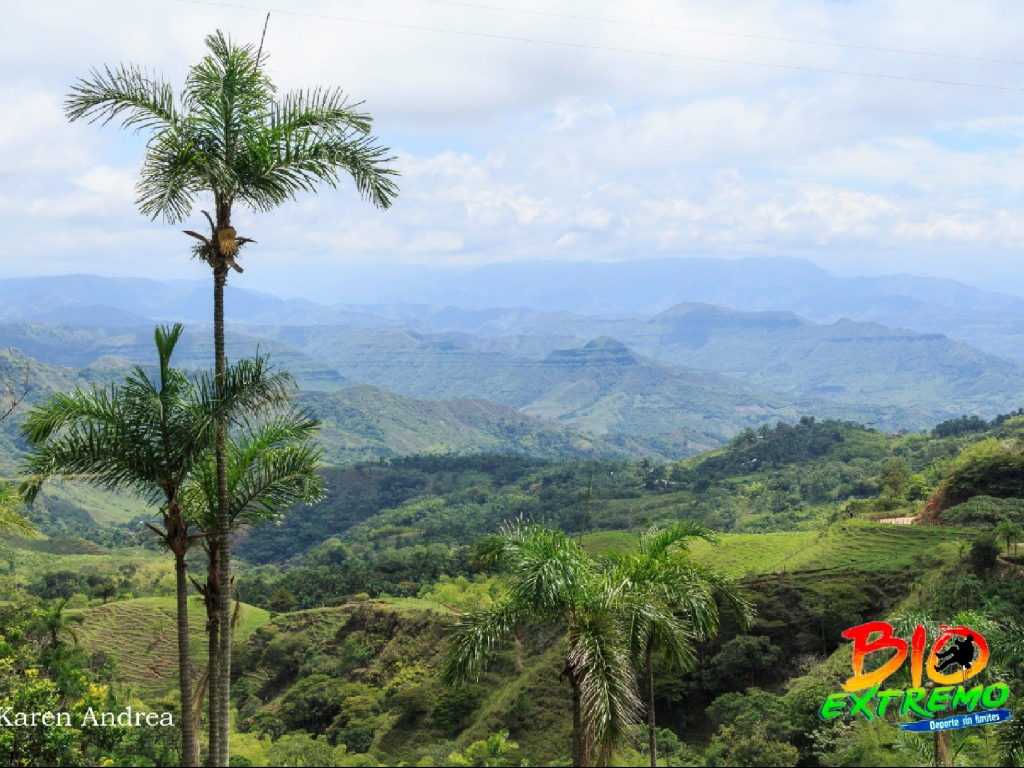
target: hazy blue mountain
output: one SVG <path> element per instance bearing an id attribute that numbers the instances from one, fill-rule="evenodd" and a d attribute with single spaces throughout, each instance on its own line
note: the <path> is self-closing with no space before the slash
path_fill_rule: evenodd
<path id="1" fill-rule="evenodd" d="M 664 440 L 648 440 L 619 435 L 601 437 L 576 431 L 561 425 L 527 416 L 509 407 L 487 401 L 459 398 L 440 402 L 412 399 L 365 384 L 330 392 L 308 392 L 300 395 L 299 404 L 312 410 L 323 422 L 320 438 L 327 464 L 340 464 L 419 453 L 510 453 L 549 458 L 570 456 L 604 458 L 660 457 L 667 446 Z M 0 374 L 7 380 L 27 383 L 25 398 L 15 414 L 0 424 L 0 474 L 17 474 L 20 443 L 17 433 L 23 411 L 56 391 L 69 391 L 78 386 L 105 385 L 121 379 L 132 367 L 125 358 L 102 357 L 84 370 L 54 365 L 29 357 L 20 351 L 0 350 Z M 684 447 L 664 453 L 667 458 L 695 452 Z"/>
<path id="2" fill-rule="evenodd" d="M 533 313 L 614 317 L 656 314 L 680 303 L 705 303 L 746 311 L 788 311 L 828 324 L 843 318 L 945 335 L 1001 356 L 1024 358 L 1024 298 L 980 290 L 952 280 L 903 275 L 875 277 L 837 277 L 806 260 L 781 257 L 758 257 L 741 259 L 669 258 L 610 263 L 586 262 L 528 262 L 493 264 L 473 269 L 422 266 L 394 268 L 368 281 L 355 278 L 334 289 L 319 285 L 310 290 L 334 298 L 330 306 L 300 299 L 283 299 L 246 289 L 244 275 L 232 280 L 225 302 L 229 322 L 274 325 L 348 325 L 376 329 L 400 326 L 461 331 L 483 336 L 509 335 L 514 324 L 527 336 L 542 332 L 529 328 Z M 209 280 L 170 281 L 73 275 L 57 277 L 0 280 L 0 321 L 67 322 L 83 325 L 133 326 L 131 316 L 206 322 L 212 317 Z M 582 338 L 594 338 L 608 328 L 575 333 Z"/>
<path id="3" fill-rule="evenodd" d="M 43 363 L 79 369 L 125 368 L 129 362 L 156 366 L 156 353 L 153 338 L 153 325 L 131 328 L 111 328 L 29 323 L 0 324 L 0 349 L 14 348 Z M 353 384 L 334 370 L 310 356 L 279 342 L 229 331 L 226 335 L 227 355 L 231 360 L 254 355 L 258 349 L 262 353 L 271 355 L 275 364 L 291 373 L 302 389 L 333 390 Z M 213 333 L 201 329 L 186 331 L 176 348 L 175 363 L 179 366 L 191 370 L 213 369 Z"/>
<path id="4" fill-rule="evenodd" d="M 0 322 L 59 322 L 86 325 L 122 326 L 137 325 L 146 320 L 175 320 L 212 323 L 212 280 L 175 280 L 163 281 L 140 278 L 116 278 L 91 275 L 67 275 L 51 277 L 0 279 Z M 326 307 L 301 299 L 284 299 L 229 284 L 225 291 L 225 313 L 228 320 L 238 322 L 308 324 L 325 323 L 368 324 L 375 326 L 387 326 L 387 321 L 360 311 Z"/>
<path id="5" fill-rule="evenodd" d="M 615 339 L 605 337 L 564 349 L 550 350 L 540 357 L 519 357 L 487 347 L 514 346 L 506 336 L 484 339 L 463 334 L 422 334 L 408 330 L 377 331 L 339 327 L 285 327 L 261 331 L 317 357 L 348 378 L 376 385 L 407 396 L 428 399 L 471 397 L 507 404 L 531 415 L 550 419 L 595 434 L 667 435 L 676 447 L 712 446 L 744 427 L 806 414 L 876 422 L 892 430 L 931 426 L 957 405 L 936 408 L 835 401 L 826 397 L 778 392 L 706 370 L 674 365 L 640 356 Z M 527 337 L 550 342 L 550 337 Z"/>
<path id="6" fill-rule="evenodd" d="M 1019 383 L 1024 373 L 1021 365 L 983 352 L 939 334 L 924 334 L 880 325 L 842 320 L 829 324 L 814 323 L 787 312 L 742 313 L 711 306 L 690 304 L 675 307 L 636 326 L 635 332 L 624 337 L 637 351 L 677 364 L 712 369 L 761 386 L 806 397 L 823 396 L 840 403 L 886 405 L 931 409 L 936 413 L 977 412 L 990 416 L 1024 405 Z"/>
<path id="7" fill-rule="evenodd" d="M 681 303 L 707 303 L 745 311 L 784 310 L 826 323 L 845 318 L 934 333 L 942 333 L 1001 356 L 1024 357 L 1024 298 L 981 290 L 953 280 L 905 275 L 869 277 L 838 277 L 806 260 L 784 257 L 753 257 L 740 259 L 698 258 L 663 258 L 610 263 L 541 261 L 492 264 L 460 271 L 439 267 L 433 274 L 420 268 L 414 280 L 404 281 L 399 271 L 389 282 L 380 277 L 370 287 L 376 302 L 415 302 L 495 313 L 494 307 L 585 314 L 654 314 Z M 481 334 L 496 324 L 482 319 Z M 346 296 L 344 286 L 339 286 L 338 295 Z"/>

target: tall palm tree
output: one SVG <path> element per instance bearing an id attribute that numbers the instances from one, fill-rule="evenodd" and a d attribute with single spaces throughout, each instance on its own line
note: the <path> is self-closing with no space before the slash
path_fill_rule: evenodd
<path id="1" fill-rule="evenodd" d="M 635 679 L 620 616 L 621 594 L 576 541 L 567 538 L 563 532 L 521 522 L 504 526 L 500 533 L 481 540 L 476 558 L 484 565 L 505 571 L 508 581 L 506 596 L 491 609 L 470 616 L 459 623 L 441 675 L 446 683 L 458 685 L 478 676 L 492 651 L 500 644 L 510 639 L 517 629 L 540 624 L 564 627 L 567 648 L 563 675 L 572 686 L 573 716 L 573 765 L 607 765 L 615 748 L 627 738 L 628 727 L 634 720 L 640 704 L 635 692 Z"/>
<path id="2" fill-rule="evenodd" d="M 201 199 L 212 205 L 213 214 L 203 210 L 209 224 L 209 235 L 186 231 L 197 240 L 193 253 L 212 268 L 214 287 L 215 380 L 222 386 L 225 374 L 223 295 L 229 270 L 243 271 L 236 261 L 240 248 L 253 240 L 238 236 L 231 220 L 236 203 L 258 212 L 272 210 L 303 192 L 313 192 L 321 182 L 335 188 L 345 176 L 352 178 L 360 195 L 378 208 L 387 209 L 398 194 L 388 152 L 370 134 L 372 119 L 337 88 L 317 88 L 296 91 L 276 100 L 276 89 L 262 69 L 266 56 L 249 45 L 236 45 L 219 31 L 205 39 L 209 53 L 191 69 L 179 99 L 168 83 L 133 64 L 91 71 L 90 76 L 75 83 L 64 107 L 69 120 L 121 119 L 122 125 L 151 135 L 137 190 L 141 213 L 173 223 L 184 221 Z M 217 434 L 219 580 L 226 585 L 230 579 L 230 530 L 225 431 L 223 424 Z M 230 609 L 226 601 L 221 609 L 221 676 L 230 680 Z M 214 765 L 228 765 L 229 759 L 226 731 L 211 749 Z M 219 703 L 225 722 L 231 705 L 226 686 L 221 686 Z"/>
<path id="3" fill-rule="evenodd" d="M 647 702 L 649 755 L 652 768 L 657 767 L 654 666 L 654 653 L 660 652 L 669 666 L 680 672 L 688 671 L 696 661 L 691 641 L 708 639 L 716 634 L 719 626 L 719 611 L 716 597 L 730 607 L 741 627 L 746 628 L 752 616 L 751 607 L 731 582 L 711 570 L 694 563 L 685 556 L 685 545 L 694 538 L 715 541 L 710 530 L 694 522 L 678 522 L 665 529 L 652 528 L 641 534 L 638 551 L 610 556 L 606 560 L 610 578 L 623 593 L 622 614 L 633 663 L 639 669 L 643 669 L 647 680 Z"/>
<path id="4" fill-rule="evenodd" d="M 194 382 L 181 371 L 171 367 L 171 356 L 184 328 L 180 325 L 155 328 L 155 338 L 159 363 L 158 379 L 154 381 L 137 365 L 121 385 L 56 394 L 29 412 L 21 430 L 30 450 L 24 464 L 25 478 L 20 490 L 23 498 L 31 503 L 47 480 L 58 477 L 73 478 L 106 488 L 130 491 L 160 506 L 163 527 L 151 526 L 175 557 L 179 678 L 182 713 L 183 764 L 196 765 L 199 746 L 190 722 L 192 674 L 188 651 L 188 626 L 186 553 L 195 536 L 189 533 L 189 523 L 182 511 L 180 492 L 193 469 L 212 450 L 218 424 L 249 418 L 287 402 L 287 375 L 271 372 L 266 359 L 244 360 L 229 367 L 220 387 L 207 375 Z"/>
<path id="5" fill-rule="evenodd" d="M 298 503 L 313 503 L 323 498 L 323 484 L 316 472 L 322 452 L 314 439 L 321 423 L 304 412 L 288 409 L 269 420 L 245 424 L 230 435 L 227 447 L 228 484 L 232 532 L 249 527 L 262 527 L 279 521 L 290 508 Z M 208 649 L 207 682 L 209 688 L 211 744 L 221 732 L 223 724 L 213 703 L 217 701 L 218 685 L 214 671 L 218 668 L 220 608 L 221 602 L 230 599 L 230 588 L 222 590 L 219 574 L 217 471 L 215 456 L 209 455 L 193 471 L 182 492 L 182 502 L 188 519 L 206 534 L 202 542 L 207 559 L 207 574 L 205 584 L 195 584 L 203 598 L 207 614 Z M 195 704 L 197 713 L 203 700 L 201 695 Z"/>

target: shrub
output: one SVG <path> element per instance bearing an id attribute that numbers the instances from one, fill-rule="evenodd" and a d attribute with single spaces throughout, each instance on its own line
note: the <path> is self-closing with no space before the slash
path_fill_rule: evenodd
<path id="1" fill-rule="evenodd" d="M 963 503 L 949 508 L 941 513 L 940 518 L 944 523 L 973 527 L 990 528 L 1005 520 L 1016 522 L 1024 521 L 1024 499 L 1010 498 L 997 498 L 985 495 L 978 495 Z"/>
<path id="2" fill-rule="evenodd" d="M 969 561 L 975 572 L 980 573 L 987 572 L 993 568 L 1001 551 L 1001 547 L 994 536 L 987 535 L 978 537 L 972 544 L 969 556 Z"/>
<path id="3" fill-rule="evenodd" d="M 462 688 L 447 690 L 440 695 L 438 702 L 431 713 L 431 718 L 438 727 L 450 734 L 458 733 L 469 720 L 484 693 L 484 689 L 480 686 L 470 685 Z"/>

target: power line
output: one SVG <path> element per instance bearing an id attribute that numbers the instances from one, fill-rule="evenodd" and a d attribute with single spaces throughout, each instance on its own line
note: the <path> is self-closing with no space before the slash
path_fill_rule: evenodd
<path id="1" fill-rule="evenodd" d="M 537 16 L 589 21 L 611 24 L 732 37 L 848 49 L 929 57 L 998 64 L 1024 65 L 1024 61 L 996 59 L 909 49 L 892 48 L 827 41 L 764 35 L 731 31 L 643 22 L 575 14 L 568 14 L 462 2 L 454 0 L 415 0 L 419 2 L 449 6 L 514 13 Z"/>
<path id="2" fill-rule="evenodd" d="M 710 57 L 628 48 L 548 40 L 490 33 L 475 32 L 401 23 L 361 19 L 343 16 L 283 10 L 241 4 L 218 2 L 211 0 L 171 0 L 175 2 L 198 5 L 231 8 L 301 17 L 335 20 L 359 24 L 491 39 L 605 52 L 637 54 L 711 63 L 734 64 L 772 69 L 852 76 L 879 79 L 1015 92 L 1024 92 L 1024 88 L 989 84 L 935 79 L 796 65 L 778 64 L 748 60 Z"/>

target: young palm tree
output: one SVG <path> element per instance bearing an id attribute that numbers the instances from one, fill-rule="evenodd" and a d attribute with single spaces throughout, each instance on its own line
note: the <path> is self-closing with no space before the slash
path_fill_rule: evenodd
<path id="1" fill-rule="evenodd" d="M 38 531 L 31 521 L 22 514 L 22 503 L 15 487 L 11 485 L 0 484 L 0 535 L 12 534 L 27 538 L 34 538 L 38 535 Z"/>
<path id="2" fill-rule="evenodd" d="M 568 539 L 562 531 L 522 522 L 505 526 L 500 533 L 481 540 L 477 557 L 482 564 L 504 570 L 509 581 L 505 597 L 489 610 L 469 616 L 459 624 L 443 670 L 443 679 L 449 684 L 460 684 L 478 676 L 491 652 L 521 627 L 543 625 L 564 627 L 567 649 L 563 675 L 571 683 L 573 702 L 573 765 L 607 765 L 615 748 L 625 740 L 639 707 L 633 670 L 620 617 L 621 594 L 575 540 Z"/>
<path id="3" fill-rule="evenodd" d="M 716 596 L 731 608 L 741 626 L 746 628 L 752 615 L 750 606 L 731 583 L 709 569 L 699 566 L 685 557 L 684 547 L 693 538 L 714 541 L 711 530 L 693 522 L 678 522 L 662 530 L 653 528 L 641 534 L 638 552 L 612 556 L 607 559 L 610 580 L 623 592 L 622 616 L 634 666 L 644 670 L 647 680 L 647 702 L 649 755 L 652 768 L 657 767 L 657 757 L 653 658 L 656 651 L 660 652 L 669 666 L 683 673 L 691 668 L 696 660 L 692 645 L 692 640 L 705 640 L 715 635 L 719 625 L 719 612 Z"/>
<path id="4" fill-rule="evenodd" d="M 50 641 L 48 651 L 55 652 L 63 642 L 63 636 L 67 635 L 77 647 L 79 640 L 79 634 L 75 627 L 84 623 L 84 617 L 66 613 L 64 609 L 68 599 L 59 599 L 45 605 L 36 617 L 37 627 L 49 635 Z"/>
<path id="5" fill-rule="evenodd" d="M 219 31 L 205 40 L 210 53 L 191 69 L 179 99 L 169 84 L 132 64 L 95 71 L 74 85 L 64 108 L 69 120 L 122 120 L 122 125 L 151 135 L 138 187 L 140 212 L 173 223 L 184 221 L 201 199 L 212 205 L 213 214 L 203 211 L 210 225 L 209 235 L 186 231 L 199 241 L 192 252 L 212 268 L 214 283 L 215 372 L 220 385 L 225 374 L 223 291 L 230 270 L 243 271 L 236 261 L 240 248 L 253 240 L 238 235 L 231 221 L 236 204 L 257 211 L 270 211 L 303 192 L 313 192 L 321 182 L 336 187 L 345 176 L 351 177 L 360 195 L 379 208 L 389 208 L 397 193 L 389 152 L 370 135 L 372 119 L 338 89 L 318 88 L 297 91 L 275 100 L 276 89 L 261 69 L 266 56 L 249 45 L 236 45 Z M 230 578 L 230 529 L 226 458 L 226 433 L 223 424 L 217 434 L 219 580 L 226 585 Z M 230 680 L 230 618 L 226 601 L 221 613 L 221 675 Z M 229 757 L 226 731 L 211 749 L 214 765 L 228 765 Z M 220 691 L 221 716 L 227 721 L 230 704 L 226 685 Z"/>
<path id="6" fill-rule="evenodd" d="M 1007 557 L 1011 557 L 1011 545 L 1016 549 L 1016 544 L 1024 534 L 1024 527 L 1011 521 L 1003 520 L 996 525 L 994 529 L 994 533 L 1005 540 L 1007 548 Z"/>
<path id="7" fill-rule="evenodd" d="M 159 364 L 158 381 L 153 381 L 139 366 L 119 385 L 52 396 L 40 406 L 30 411 L 21 431 L 30 446 L 24 469 L 27 476 L 20 489 L 24 499 L 31 503 L 47 480 L 58 477 L 78 479 L 110 489 L 127 490 L 160 505 L 163 527 L 151 526 L 175 557 L 179 682 L 182 710 L 183 765 L 196 765 L 199 747 L 190 721 L 192 676 L 188 652 L 187 581 L 185 555 L 194 538 L 181 508 L 181 490 L 192 471 L 213 448 L 217 424 L 247 418 L 287 402 L 286 375 L 271 372 L 265 358 L 233 364 L 225 373 L 222 388 L 207 376 L 194 381 L 170 365 L 171 357 L 184 328 L 180 325 L 156 328 L 155 335 Z"/>
<path id="8" fill-rule="evenodd" d="M 228 486 L 232 532 L 249 527 L 262 527 L 279 521 L 290 508 L 298 503 L 314 503 L 323 497 L 322 480 L 316 473 L 322 452 L 314 439 L 321 423 L 306 413 L 289 409 L 267 421 L 245 424 L 231 435 L 227 447 Z M 201 544 L 207 556 L 207 576 L 204 584 L 195 584 L 203 598 L 207 614 L 208 651 L 207 680 L 211 705 L 216 702 L 219 682 L 213 672 L 218 668 L 220 607 L 223 600 L 230 600 L 230 590 L 222 590 L 219 579 L 217 514 L 217 477 L 215 456 L 210 455 L 196 466 L 182 491 L 182 502 L 187 518 L 206 534 Z M 221 732 L 223 726 L 215 707 L 210 707 L 211 744 Z M 198 714 L 203 696 L 194 704 Z"/>

